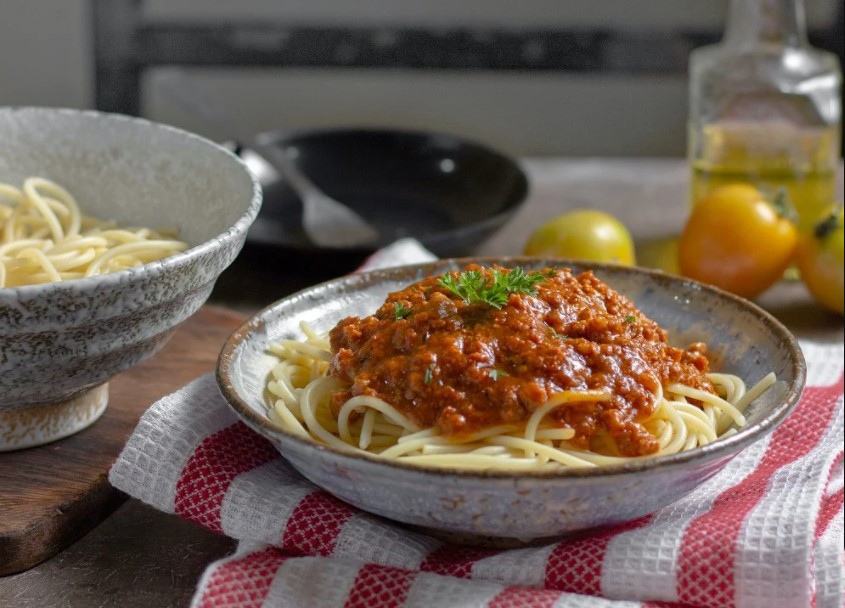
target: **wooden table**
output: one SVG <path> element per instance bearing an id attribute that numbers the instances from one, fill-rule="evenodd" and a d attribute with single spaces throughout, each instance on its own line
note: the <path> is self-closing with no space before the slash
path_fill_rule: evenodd
<path id="1" fill-rule="evenodd" d="M 163 515 L 131 499 L 98 527 L 62 553 L 28 572 L 0 579 L 0 607 L 98 607 L 119 606 L 123 608 L 186 606 L 205 565 L 232 550 L 233 542 L 168 515 Z M 681 160 L 586 160 L 543 159 L 526 161 L 532 184 L 531 197 L 512 222 L 479 249 L 480 254 L 499 255 L 519 253 L 530 231 L 549 217 L 575 207 L 590 207 L 608 210 L 628 225 L 637 239 L 655 239 L 678 232 L 687 211 L 687 170 Z M 221 280 L 212 298 L 214 303 L 226 305 L 247 313 L 313 281 L 315 276 L 296 273 L 304 264 L 274 260 L 273 264 L 256 264 L 262 254 L 248 248 Z M 834 343 L 843 341 L 843 319 L 822 311 L 813 304 L 800 283 L 782 283 L 765 295 L 761 302 L 788 325 L 799 337 Z M 838 193 L 842 194 L 842 174 L 840 170 Z"/>

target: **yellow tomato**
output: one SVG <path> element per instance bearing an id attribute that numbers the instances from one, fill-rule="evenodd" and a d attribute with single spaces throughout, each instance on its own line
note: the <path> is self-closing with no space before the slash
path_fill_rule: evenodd
<path id="1" fill-rule="evenodd" d="M 682 274 L 691 278 L 714 285 L 748 298 L 757 296 L 782 277 L 792 258 L 797 242 L 797 231 L 782 200 L 772 204 L 754 187 L 743 183 L 717 187 L 695 205 L 682 234 L 679 246 L 679 263 Z"/>
<path id="2" fill-rule="evenodd" d="M 696 201 L 696 204 L 710 201 L 715 198 L 726 201 L 729 203 L 742 201 L 748 203 L 753 203 L 762 199 L 763 197 L 759 190 L 752 185 L 744 183 L 735 183 L 721 186 L 713 189 L 707 195 Z"/>
<path id="3" fill-rule="evenodd" d="M 840 314 L 845 314 L 845 298 L 843 294 L 843 258 L 845 246 L 843 223 L 843 208 L 839 206 L 831 209 L 822 216 L 812 232 L 802 235 L 797 249 L 797 261 L 802 280 L 813 295 L 823 306 Z"/>
<path id="4" fill-rule="evenodd" d="M 588 210 L 576 210 L 554 218 L 543 225 L 532 234 L 525 246 L 524 253 L 528 255 L 560 257 L 601 262 L 612 262 L 632 266 L 635 262 L 633 241 L 626 227 L 612 215 L 600 211 Z"/>

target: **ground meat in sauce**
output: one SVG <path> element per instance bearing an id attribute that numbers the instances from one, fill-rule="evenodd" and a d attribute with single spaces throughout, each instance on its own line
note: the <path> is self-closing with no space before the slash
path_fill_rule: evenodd
<path id="1" fill-rule="evenodd" d="M 334 394 L 333 404 L 336 408 L 353 395 L 374 395 L 390 403 L 422 427 L 437 426 L 446 435 L 459 435 L 500 424 L 523 422 L 553 394 L 563 390 L 605 389 L 613 393 L 612 401 L 571 404 L 554 410 L 548 418 L 575 430 L 575 445 L 605 451 L 605 435 L 611 435 L 620 454 L 631 456 L 653 453 L 658 449 L 657 441 L 640 423 L 652 413 L 657 384 L 681 383 L 713 392 L 713 388 L 705 376 L 709 366 L 705 345 L 698 343 L 681 350 L 668 345 L 666 332 L 637 309 L 633 303 L 588 272 L 575 275 L 567 269 L 543 269 L 546 278 L 535 287 L 533 294 L 512 294 L 501 309 L 478 303 L 468 304 L 440 284 L 435 276 L 391 294 L 373 316 L 345 318 L 330 333 L 332 357 L 331 374 L 350 384 L 350 389 Z M 491 270 L 468 266 L 487 273 Z"/>

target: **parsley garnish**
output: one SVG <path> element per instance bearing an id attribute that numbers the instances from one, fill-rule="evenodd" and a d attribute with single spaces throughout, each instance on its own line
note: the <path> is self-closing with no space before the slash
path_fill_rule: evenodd
<path id="1" fill-rule="evenodd" d="M 394 315 L 396 320 L 400 320 L 405 318 L 409 316 L 412 311 L 410 307 L 406 307 L 403 302 L 395 302 L 394 307 Z"/>
<path id="2" fill-rule="evenodd" d="M 637 317 L 635 315 L 631 314 L 632 315 L 627 315 L 624 320 L 626 324 L 632 324 L 636 322 L 637 321 Z"/>
<path id="3" fill-rule="evenodd" d="M 424 382 L 425 384 L 429 384 L 432 382 L 433 378 L 433 365 L 429 365 L 431 366 L 427 367 L 424 373 Z"/>
<path id="4" fill-rule="evenodd" d="M 496 381 L 500 378 L 505 377 L 509 375 L 506 371 L 494 368 L 490 368 L 488 372 L 489 377 L 495 381 Z"/>
<path id="5" fill-rule="evenodd" d="M 543 281 L 546 277 L 540 272 L 528 273 L 520 267 L 516 267 L 509 271 L 494 268 L 487 277 L 483 272 L 474 270 L 445 275 L 439 279 L 439 284 L 459 297 L 467 304 L 485 304 L 500 310 L 506 303 L 511 293 L 534 294 L 536 284 Z"/>

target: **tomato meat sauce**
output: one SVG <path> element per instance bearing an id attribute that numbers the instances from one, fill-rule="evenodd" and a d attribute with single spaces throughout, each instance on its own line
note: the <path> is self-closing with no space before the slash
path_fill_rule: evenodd
<path id="1" fill-rule="evenodd" d="M 568 269 L 543 269 L 529 290 L 506 294 L 502 302 L 491 304 L 464 297 L 445 286 L 440 277 L 427 278 L 391 294 L 373 316 L 344 318 L 330 332 L 332 360 L 330 373 L 350 386 L 332 396 L 335 412 L 351 396 L 370 395 L 386 401 L 423 428 L 436 427 L 445 435 L 459 436 L 497 425 L 521 425 L 556 392 L 598 390 L 611 394 L 610 400 L 567 403 L 549 412 L 546 421 L 576 431 L 571 443 L 578 447 L 628 456 L 646 455 L 658 451 L 657 439 L 641 425 L 654 411 L 659 384 L 679 383 L 714 392 L 706 376 L 709 366 L 705 344 L 696 343 L 683 350 L 669 345 L 666 331 L 642 314 L 632 303 L 589 272 L 574 274 Z M 508 270 L 467 266 L 489 283 Z"/>

